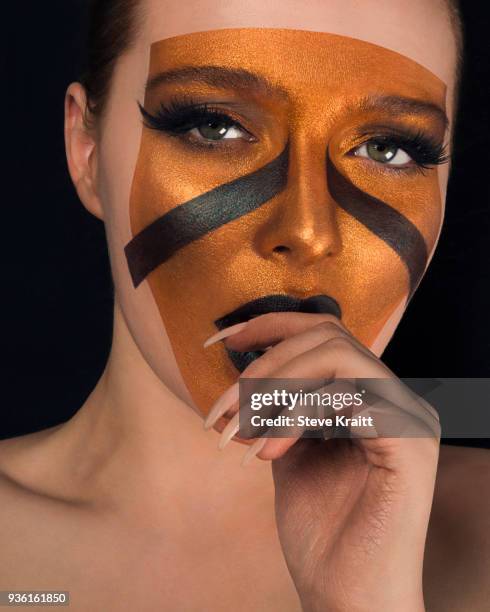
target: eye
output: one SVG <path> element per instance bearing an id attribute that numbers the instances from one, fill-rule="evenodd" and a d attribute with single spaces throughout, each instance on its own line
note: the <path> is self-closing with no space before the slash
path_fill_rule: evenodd
<path id="1" fill-rule="evenodd" d="M 358 156 L 367 158 L 382 164 L 397 166 L 402 166 L 407 164 L 412 161 L 412 158 L 401 148 L 396 144 L 392 142 L 387 142 L 380 140 L 370 140 L 359 147 L 355 150 L 354 154 Z"/>
<path id="2" fill-rule="evenodd" d="M 148 112 L 139 104 L 144 123 L 147 127 L 179 137 L 190 144 L 210 146 L 218 146 L 221 141 L 245 140 L 249 142 L 255 142 L 255 137 L 229 114 L 218 108 L 214 108 L 206 104 L 195 104 L 188 100 L 180 100 L 176 99 L 168 107 L 162 104 L 155 115 Z"/>
<path id="3" fill-rule="evenodd" d="M 191 136 L 200 140 L 217 141 L 225 139 L 235 139 L 242 138 L 249 139 L 249 134 L 237 125 L 226 120 L 218 119 L 211 119 L 189 130 L 188 134 Z"/>

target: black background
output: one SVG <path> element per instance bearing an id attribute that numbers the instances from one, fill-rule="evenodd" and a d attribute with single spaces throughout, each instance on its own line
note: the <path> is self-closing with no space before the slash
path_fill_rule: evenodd
<path id="1" fill-rule="evenodd" d="M 4 156 L 2 242 L 5 252 L 1 262 L 3 306 L 3 386 L 0 427 L 0 437 L 9 437 L 48 427 L 68 419 L 79 408 L 101 374 L 110 348 L 113 292 L 102 223 L 89 215 L 79 202 L 67 172 L 63 138 L 63 103 L 66 86 L 79 76 L 83 67 L 86 0 L 31 1 L 2 6 L 5 48 L 3 52 L 3 147 Z M 466 31 L 466 54 L 452 174 L 449 186 L 446 218 L 439 246 L 427 273 L 383 358 L 399 377 L 486 377 L 490 375 L 490 259 L 488 253 L 490 233 L 489 190 L 489 69 L 488 22 L 483 3 L 472 2 L 462 8 Z M 490 447 L 489 440 L 466 440 L 458 442 Z"/>

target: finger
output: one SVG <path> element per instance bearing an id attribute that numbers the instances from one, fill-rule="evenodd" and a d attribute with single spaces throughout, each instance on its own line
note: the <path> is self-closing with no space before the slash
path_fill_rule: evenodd
<path id="1" fill-rule="evenodd" d="M 408 458 L 412 452 L 410 448 L 397 442 L 403 438 L 421 439 L 428 438 L 440 440 L 440 428 L 433 424 L 433 428 L 429 427 L 425 419 L 420 418 L 426 408 L 421 404 L 420 413 L 416 416 L 385 400 L 377 404 L 375 408 L 366 409 L 355 416 L 377 416 L 377 426 L 369 425 L 357 421 L 348 427 L 354 443 L 368 451 L 370 455 L 371 462 L 376 463 L 373 459 L 373 454 L 379 454 L 380 450 L 384 451 L 384 461 L 388 455 L 387 450 L 392 454 L 397 450 L 401 449 Z M 286 438 L 260 438 L 249 450 L 246 455 L 246 463 L 250 462 L 254 456 L 264 460 L 275 460 L 280 458 L 288 452 L 299 440 L 301 436 Z M 324 440 L 335 436 L 335 427 L 332 426 L 324 429 Z M 388 445 L 384 444 L 384 439 L 388 440 Z"/>
<path id="2" fill-rule="evenodd" d="M 304 375 L 298 374 L 296 378 L 315 378 L 315 371 L 320 372 L 319 377 L 326 377 L 322 362 L 323 351 L 314 352 L 315 348 L 322 346 L 326 347 L 330 343 L 336 340 L 354 349 L 354 355 L 363 355 L 368 363 L 374 366 L 363 370 L 366 377 L 394 377 L 393 373 L 370 352 L 347 332 L 330 319 L 320 323 L 311 328 L 283 341 L 272 348 L 248 366 L 241 375 L 240 379 L 251 378 L 295 378 L 287 374 L 282 377 L 281 368 L 288 364 L 292 364 L 293 371 L 297 370 L 295 360 L 300 359 L 300 370 Z M 212 428 L 224 414 L 234 415 L 238 410 L 239 404 L 236 395 L 237 390 L 232 387 L 215 403 L 205 421 L 205 428 Z M 229 437 L 230 428 L 226 428 L 221 437 L 227 442 L 235 437 L 237 430 Z M 355 368 L 359 360 L 354 360 L 352 372 L 361 372 L 358 376 L 363 377 L 362 371 Z M 280 313 L 287 315 L 287 318 L 292 318 L 299 313 Z M 314 364 L 315 368 L 308 372 L 308 368 L 311 368 L 315 359 L 321 360 Z"/>
<path id="3" fill-rule="evenodd" d="M 217 421 L 229 411 L 233 407 L 238 404 L 239 394 L 239 387 L 238 383 L 235 383 L 225 391 L 218 399 L 211 408 L 204 422 L 204 429 L 209 429 L 215 425 Z"/>
<path id="4" fill-rule="evenodd" d="M 287 361 L 274 372 L 273 378 L 351 378 L 368 379 L 362 382 L 369 391 L 379 397 L 390 401 L 393 405 L 402 407 L 407 412 L 424 420 L 432 430 L 438 420 L 428 408 L 426 403 L 425 410 L 421 411 L 419 397 L 404 384 L 380 361 L 373 355 L 361 350 L 351 337 L 343 335 L 338 335 Z"/>
<path id="5" fill-rule="evenodd" d="M 275 460 L 286 454 L 290 448 L 297 444 L 300 439 L 304 439 L 300 436 L 295 437 L 275 438 L 258 438 L 254 444 L 250 448 L 245 455 L 242 463 L 246 465 L 255 457 L 265 460 Z M 327 440 L 334 437 L 335 427 L 331 426 L 323 428 L 323 440 Z"/>
<path id="6" fill-rule="evenodd" d="M 422 420 L 431 431 L 440 431 L 440 425 L 438 415 L 428 402 L 416 394 L 408 387 L 395 377 L 393 380 L 381 379 L 382 378 L 366 380 L 363 383 L 369 393 L 365 397 L 366 402 L 371 408 L 378 408 L 385 400 L 389 401 L 391 405 L 402 408 L 404 412 L 413 417 Z"/>
<path id="7" fill-rule="evenodd" d="M 271 372 L 296 356 L 326 341 L 339 336 L 351 339 L 358 349 L 368 354 L 372 353 L 350 335 L 346 329 L 340 325 L 338 319 L 330 315 L 320 315 L 305 313 L 289 313 L 269 313 L 273 315 L 285 315 L 280 317 L 283 332 L 287 328 L 289 333 L 303 329 L 295 335 L 285 339 L 271 348 L 248 366 L 241 374 L 240 378 L 268 378 Z M 238 409 L 238 383 L 236 383 L 222 394 L 211 408 L 204 425 L 207 430 L 214 427 L 225 414 L 232 416 Z M 274 316 L 268 319 L 269 315 L 264 315 L 251 321 L 254 327 L 257 319 L 275 320 Z M 300 324 L 296 325 L 293 321 L 297 319 L 299 314 Z M 258 329 L 265 332 L 266 328 L 261 324 Z M 323 317 L 323 321 L 318 322 L 318 316 Z M 264 344 L 268 344 L 269 339 L 265 339 Z M 305 327 L 308 320 L 310 327 Z"/>
<path id="8" fill-rule="evenodd" d="M 308 350 L 296 355 L 275 370 L 273 378 L 386 378 L 387 374 L 394 376 L 384 364 L 364 351 L 360 350 L 351 337 L 341 334 L 333 335 L 330 339 L 314 345 Z"/>
<path id="9" fill-rule="evenodd" d="M 431 413 L 427 409 L 425 403 L 419 403 L 418 406 L 411 405 L 410 410 L 406 410 L 405 406 L 396 405 L 385 399 L 379 399 L 374 406 L 368 406 L 354 416 L 359 417 L 366 417 L 372 416 L 376 423 L 376 437 L 440 437 L 440 426 L 438 421 L 432 417 Z M 350 429 L 352 434 L 358 437 L 372 437 L 363 435 L 368 431 L 363 429 L 363 423 L 359 428 L 356 421 Z"/>
<path id="10" fill-rule="evenodd" d="M 290 331 L 295 330 L 295 334 L 290 337 L 285 337 L 253 362 L 242 372 L 241 378 L 266 378 L 271 371 L 279 368 L 287 362 L 311 349 L 335 338 L 343 338 L 347 340 L 361 352 L 368 356 L 377 359 L 371 351 L 350 334 L 346 328 L 339 324 L 339 320 L 332 317 L 321 322 L 316 321 L 313 326 L 311 319 L 309 326 L 298 332 L 299 327 L 294 323 L 298 314 L 302 315 L 304 313 L 271 313 L 285 315 L 281 319 L 282 325 Z M 388 368 L 382 364 L 386 376 L 395 376 Z M 301 326 L 305 325 L 306 319 L 302 317 Z M 317 317 L 317 315 L 305 314 L 306 317 Z M 270 337 L 264 342 L 269 343 Z"/>
<path id="11" fill-rule="evenodd" d="M 348 331 L 340 320 L 332 314 L 292 312 L 272 312 L 250 319 L 240 332 L 226 338 L 225 342 L 226 346 L 234 350 L 241 351 L 257 350 L 267 346 L 276 344 L 287 338 L 302 332 L 321 323 L 332 322 L 347 333 Z"/>
<path id="12" fill-rule="evenodd" d="M 322 377 L 331 378 L 353 378 L 376 379 L 387 376 L 382 363 L 358 350 L 352 345 L 350 341 L 342 337 L 336 337 L 290 360 L 272 373 L 271 378 L 303 378 L 307 377 L 316 378 Z M 408 397 L 409 401 L 408 411 L 403 407 L 385 400 L 385 406 L 391 408 L 392 413 L 404 414 L 405 426 L 411 419 L 419 418 L 423 425 L 422 430 L 427 437 L 426 426 L 432 432 L 438 425 L 436 420 L 423 404 L 415 405 L 413 393 L 403 389 L 404 385 L 394 377 L 390 386 L 395 389 L 395 396 L 399 399 Z M 268 440 L 256 455 L 264 459 L 277 458 L 286 452 L 294 443 L 289 439 Z M 384 404 L 380 404 L 380 411 Z"/>
<path id="13" fill-rule="evenodd" d="M 260 413 L 261 422 L 257 425 L 252 423 L 252 416 L 255 420 L 259 415 L 251 412 L 243 403 L 241 407 L 240 420 L 243 425 L 238 434 L 248 436 L 251 432 L 260 435 L 244 456 L 242 464 L 246 465 L 261 451 L 261 459 L 274 459 L 284 454 L 299 438 L 304 437 L 304 433 L 308 430 L 317 432 L 316 437 L 321 437 L 325 440 L 332 437 L 336 426 L 328 424 L 329 419 L 333 419 L 336 412 L 335 409 L 317 405 L 305 406 L 304 417 L 310 417 L 311 426 L 296 423 L 284 425 L 287 417 L 292 418 L 287 405 L 278 413 L 284 420 L 279 428 L 275 429 L 281 433 L 274 435 L 273 427 L 267 427 L 267 423 L 272 416 L 275 421 L 278 415 L 274 409 Z M 332 387 L 339 388 L 337 381 L 332 384 L 318 388 L 318 384 L 310 388 L 320 395 L 328 391 L 332 392 Z M 344 379 L 341 384 L 344 393 L 350 392 L 354 393 L 355 387 Z M 287 386 L 287 391 L 293 391 L 294 387 Z M 322 435 L 317 435 L 320 430 Z"/>
<path id="14" fill-rule="evenodd" d="M 361 351 L 376 359 L 372 352 L 353 337 L 337 318 L 332 315 L 309 313 L 282 312 L 263 315 L 249 321 L 246 325 L 246 333 L 250 333 L 250 344 L 242 344 L 242 349 L 246 346 L 248 350 L 257 345 L 259 334 L 266 334 L 265 339 L 261 342 L 262 346 L 268 345 L 268 351 L 250 364 L 241 374 L 240 378 L 267 378 L 272 371 L 294 357 L 326 341 L 338 336 L 352 339 L 352 343 Z M 237 397 L 228 398 L 231 387 L 213 404 L 205 421 L 205 429 L 215 427 L 220 419 L 226 414 L 232 416 L 238 409 Z M 383 364 L 387 377 L 395 376 Z M 269 346 L 272 341 L 277 343 L 273 346 Z M 243 331 L 236 335 L 242 335 Z"/>

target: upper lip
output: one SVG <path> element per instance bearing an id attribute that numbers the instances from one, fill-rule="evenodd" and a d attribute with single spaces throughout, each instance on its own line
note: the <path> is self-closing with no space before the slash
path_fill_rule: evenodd
<path id="1" fill-rule="evenodd" d="M 335 299 L 327 295 L 319 295 L 311 296 L 302 299 L 284 294 L 274 294 L 261 297 L 241 305 L 238 308 L 218 319 L 214 322 L 217 328 L 220 330 L 238 323 L 244 322 L 254 317 L 271 312 L 285 312 L 287 311 L 332 314 L 340 319 L 341 317 L 341 310 L 339 305 Z"/>

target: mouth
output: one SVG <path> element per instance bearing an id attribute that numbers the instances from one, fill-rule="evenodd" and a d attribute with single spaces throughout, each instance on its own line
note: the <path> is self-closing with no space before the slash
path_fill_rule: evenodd
<path id="1" fill-rule="evenodd" d="M 258 316 L 272 312 L 298 312 L 331 314 L 341 319 L 341 308 L 335 299 L 326 295 L 317 295 L 302 299 L 283 294 L 275 294 L 261 297 L 244 304 L 233 311 L 214 321 L 216 327 L 220 330 L 235 324 L 244 322 Z M 240 373 L 244 371 L 249 364 L 262 355 L 265 351 L 254 351 L 240 352 L 226 348 L 229 358 Z"/>

